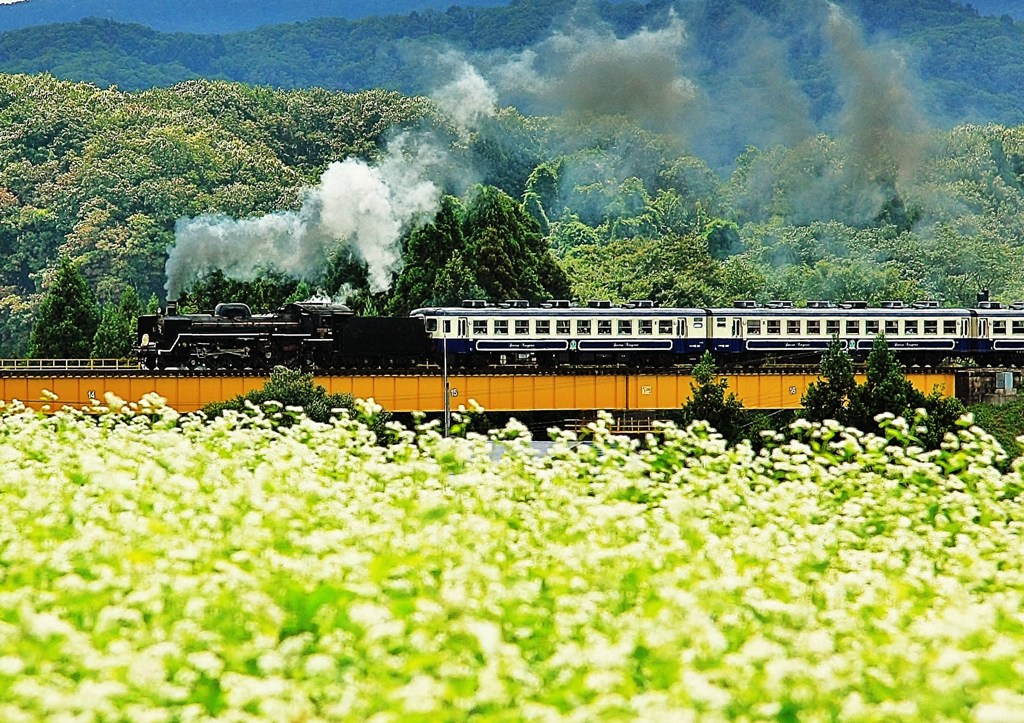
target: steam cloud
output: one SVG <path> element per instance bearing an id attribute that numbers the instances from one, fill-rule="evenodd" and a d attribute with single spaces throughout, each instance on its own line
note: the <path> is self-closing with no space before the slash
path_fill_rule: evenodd
<path id="1" fill-rule="evenodd" d="M 461 131 L 466 132 L 478 124 L 482 118 L 489 117 L 495 114 L 498 96 L 496 91 L 484 78 L 477 69 L 460 54 L 454 51 L 447 51 L 437 58 L 442 67 L 450 68 L 455 78 L 430 94 L 441 111 L 456 124 Z"/>
<path id="2" fill-rule="evenodd" d="M 387 154 L 377 166 L 355 159 L 332 163 L 322 175 L 318 186 L 305 190 L 300 210 L 273 213 L 259 218 L 234 219 L 220 214 L 181 219 L 176 226 L 176 242 L 166 264 L 166 298 L 175 300 L 197 277 L 217 269 L 238 280 L 254 280 L 260 272 L 272 268 L 295 278 L 316 280 L 322 273 L 333 250 L 346 246 L 357 253 L 367 264 L 371 291 L 381 291 L 389 287 L 392 274 L 401 268 L 400 236 L 412 222 L 435 215 L 442 191 L 430 178 L 445 160 L 443 154 L 423 139 L 402 135 L 389 145 Z"/>

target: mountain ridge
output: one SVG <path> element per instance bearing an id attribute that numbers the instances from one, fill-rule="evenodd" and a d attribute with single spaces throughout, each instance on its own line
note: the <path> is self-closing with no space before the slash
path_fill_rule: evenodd
<path id="1" fill-rule="evenodd" d="M 0 32 L 42 25 L 75 22 L 91 17 L 112 20 L 127 24 L 138 24 L 164 32 L 186 32 L 206 34 L 216 34 L 251 30 L 268 25 L 302 22 L 323 17 L 358 19 L 371 16 L 404 15 L 414 11 L 443 10 L 459 3 L 448 0 L 320 0 L 314 4 L 306 0 L 277 0 L 273 3 L 253 3 L 248 0 L 178 0 L 173 3 L 136 0 L 24 0 L 0 7 Z M 491 7 L 509 4 L 509 0 L 471 0 L 471 5 L 477 7 Z"/>

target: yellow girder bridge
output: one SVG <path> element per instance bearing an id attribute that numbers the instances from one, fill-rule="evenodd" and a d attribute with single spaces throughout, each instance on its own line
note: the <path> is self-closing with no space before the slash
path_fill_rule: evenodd
<path id="1" fill-rule="evenodd" d="M 498 412 L 537 411 L 651 411 L 677 409 L 690 397 L 692 376 L 674 373 L 633 373 L 620 369 L 610 373 L 539 374 L 453 373 L 447 377 L 452 410 L 473 400 L 487 410 Z M 107 392 L 127 401 L 136 401 L 153 392 L 166 399 L 169 406 L 181 412 L 192 412 L 211 402 L 226 400 L 262 387 L 269 377 L 259 374 L 219 375 L 182 372 L 152 372 L 133 369 L 72 368 L 0 369 L 0 400 L 18 400 L 33 408 L 69 406 L 80 407 L 102 403 Z M 316 382 L 332 393 L 349 393 L 360 398 L 371 398 L 391 412 L 438 412 L 444 410 L 444 381 L 441 372 L 433 369 L 417 373 L 366 373 L 314 377 Z M 729 373 L 721 376 L 748 409 L 797 409 L 808 385 L 817 379 L 817 373 L 811 372 Z M 908 377 L 919 390 L 929 394 L 936 389 L 949 397 L 956 393 L 957 373 L 937 370 L 908 373 Z"/>

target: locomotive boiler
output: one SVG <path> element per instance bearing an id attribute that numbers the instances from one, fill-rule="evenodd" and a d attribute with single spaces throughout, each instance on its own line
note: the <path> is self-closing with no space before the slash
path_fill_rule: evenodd
<path id="1" fill-rule="evenodd" d="M 244 303 L 220 303 L 210 312 L 193 314 L 179 313 L 176 302 L 170 302 L 163 313 L 142 316 L 138 319 L 136 357 L 148 369 L 268 369 L 278 365 L 301 369 L 329 369 L 368 366 L 397 366 L 416 363 L 428 354 L 428 341 L 422 322 L 413 318 L 358 317 L 348 306 L 329 302 L 306 301 L 286 304 L 273 313 L 255 314 Z"/>

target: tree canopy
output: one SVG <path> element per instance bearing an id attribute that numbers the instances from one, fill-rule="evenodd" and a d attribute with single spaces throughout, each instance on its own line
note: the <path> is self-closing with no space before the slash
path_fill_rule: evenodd
<path id="1" fill-rule="evenodd" d="M 100 322 L 100 315 L 95 296 L 75 263 L 67 257 L 61 257 L 56 273 L 41 302 L 33 324 L 30 345 L 30 357 L 41 358 L 85 359 L 90 357 L 93 340 Z"/>

